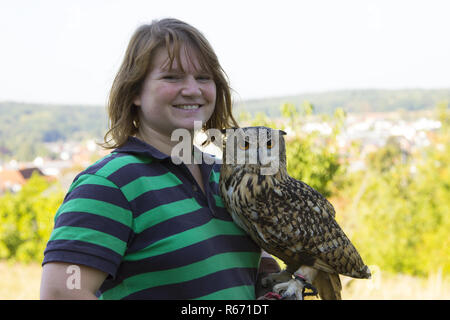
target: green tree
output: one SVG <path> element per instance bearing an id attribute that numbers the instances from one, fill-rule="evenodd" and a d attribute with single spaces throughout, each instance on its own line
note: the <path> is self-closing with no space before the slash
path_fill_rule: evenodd
<path id="1" fill-rule="evenodd" d="M 63 198 L 63 193 L 61 189 L 57 187 L 51 192 L 51 184 L 44 178 L 36 174 L 34 174 L 17 194 L 7 193 L 0 198 L 0 258 L 27 262 L 32 261 L 42 261 L 44 249 L 49 238 L 53 227 L 53 217 Z"/>
<path id="2" fill-rule="evenodd" d="M 368 164 L 372 169 L 376 171 L 383 172 L 396 169 L 395 165 L 401 162 L 403 158 L 404 152 L 402 151 L 400 143 L 396 137 L 389 137 L 386 143 L 383 147 L 376 151 L 368 155 Z"/>
<path id="3" fill-rule="evenodd" d="M 448 147 L 450 141 L 448 133 L 442 132 L 437 134 L 436 141 L 429 147 L 414 154 L 409 162 L 397 162 L 393 160 L 399 152 L 389 153 L 390 146 L 380 150 L 381 156 L 370 157 L 370 161 L 377 161 L 382 163 L 370 165 L 368 171 L 360 175 L 361 189 L 345 195 L 350 198 L 357 198 L 359 193 L 359 200 L 354 209 L 354 213 L 359 219 L 358 227 L 354 235 L 354 239 L 361 247 L 369 264 L 376 264 L 384 270 L 423 276 L 442 270 L 444 274 L 450 274 L 450 239 L 447 234 L 450 227 L 450 158 Z"/>
<path id="4" fill-rule="evenodd" d="M 441 123 L 443 132 L 447 132 L 449 130 L 450 126 L 450 120 L 449 103 L 446 101 L 442 101 L 437 104 L 436 109 L 437 118 Z"/>

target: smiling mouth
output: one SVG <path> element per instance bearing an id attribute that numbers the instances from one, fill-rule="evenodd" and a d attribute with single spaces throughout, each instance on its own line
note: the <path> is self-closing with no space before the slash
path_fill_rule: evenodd
<path id="1" fill-rule="evenodd" d="M 198 109 L 203 106 L 199 104 L 194 104 L 190 105 L 175 105 L 172 107 L 178 108 L 176 109 L 187 110 L 194 110 Z"/>

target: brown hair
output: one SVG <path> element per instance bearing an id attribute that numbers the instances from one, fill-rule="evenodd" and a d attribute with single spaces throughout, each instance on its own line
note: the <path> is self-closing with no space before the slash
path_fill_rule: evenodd
<path id="1" fill-rule="evenodd" d="M 196 51 L 200 58 L 201 67 L 211 73 L 216 86 L 216 102 L 215 109 L 211 117 L 203 126 L 203 130 L 214 128 L 221 129 L 238 126 L 232 114 L 231 92 L 225 72 L 220 65 L 217 57 L 208 41 L 197 29 L 186 23 L 176 19 L 169 18 L 156 21 L 139 27 L 132 36 L 128 45 L 123 62 L 115 78 L 110 92 L 108 104 L 109 128 L 104 137 L 104 148 L 118 148 L 127 141 L 128 137 L 137 134 L 139 124 L 137 108 L 133 102 L 140 93 L 142 85 L 150 68 L 152 56 L 157 49 L 163 47 L 167 48 L 171 66 L 175 58 L 180 67 L 180 52 L 182 45 L 188 46 Z"/>

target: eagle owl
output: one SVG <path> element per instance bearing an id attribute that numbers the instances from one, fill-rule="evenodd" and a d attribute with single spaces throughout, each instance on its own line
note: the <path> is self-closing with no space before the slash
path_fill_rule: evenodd
<path id="1" fill-rule="evenodd" d="M 286 158 L 284 136 L 286 132 L 265 127 L 248 127 L 236 129 L 227 129 L 226 135 L 223 141 L 223 157 L 219 185 L 224 204 L 236 223 L 249 234 L 256 243 L 265 251 L 281 259 L 286 265 L 286 269 L 277 274 L 269 275 L 262 283 L 275 284 L 274 290 L 301 299 L 305 283 L 296 280 L 295 274 L 299 273 L 305 277 L 307 281 L 317 288 L 319 294 L 322 299 L 341 299 L 341 286 L 339 274 L 357 278 L 370 278 L 370 272 L 353 245 L 335 220 L 335 211 L 332 205 L 317 191 L 306 184 L 289 176 L 286 167 Z"/>

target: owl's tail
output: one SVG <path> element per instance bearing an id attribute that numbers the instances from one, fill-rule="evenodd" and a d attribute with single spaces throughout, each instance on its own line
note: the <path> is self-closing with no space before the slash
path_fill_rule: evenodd
<path id="1" fill-rule="evenodd" d="M 342 287 L 340 279 L 338 274 L 334 273 L 330 273 L 319 270 L 317 274 L 312 283 L 317 289 L 322 300 L 341 300 L 341 293 Z"/>

